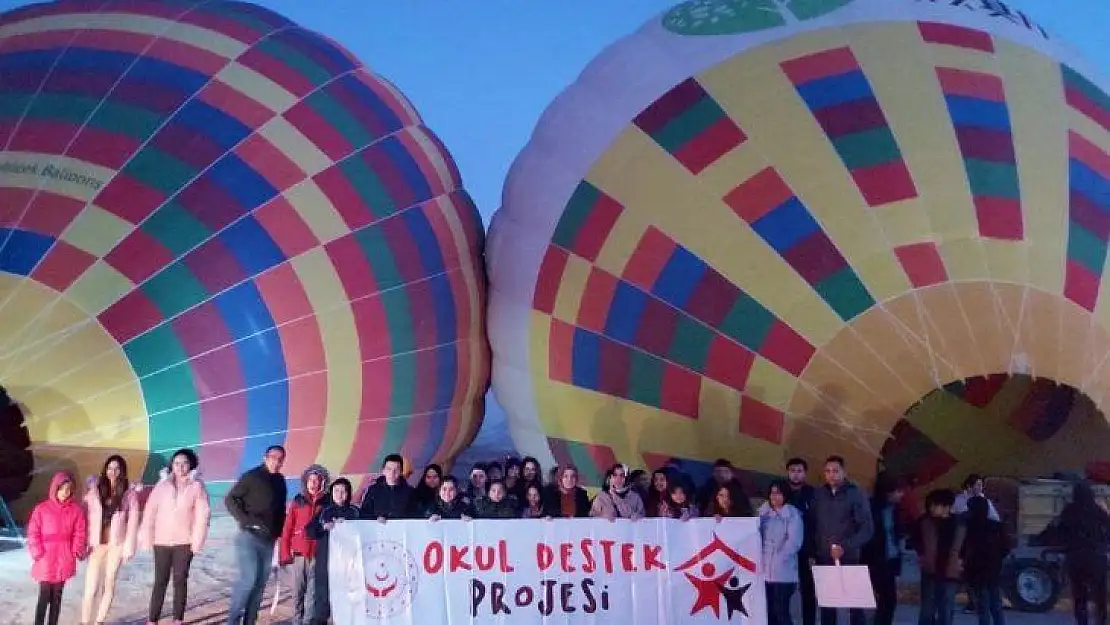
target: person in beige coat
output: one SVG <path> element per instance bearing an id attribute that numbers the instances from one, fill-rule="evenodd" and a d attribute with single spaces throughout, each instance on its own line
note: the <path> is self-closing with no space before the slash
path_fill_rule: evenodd
<path id="1" fill-rule="evenodd" d="M 625 518 L 635 521 L 645 516 L 645 510 L 643 501 L 628 481 L 628 467 L 622 464 L 616 464 L 607 471 L 602 489 L 596 496 L 591 507 L 590 516 L 608 519 L 612 521 L 618 518 Z"/>
<path id="2" fill-rule="evenodd" d="M 105 462 L 99 476 L 89 477 L 84 499 L 87 515 L 89 558 L 85 573 L 85 584 L 81 615 L 81 624 L 105 622 L 113 602 L 116 580 L 120 566 L 130 560 L 135 554 L 140 519 L 139 492 L 141 483 L 130 486 L 126 460 L 118 455 L 111 455 Z M 95 606 L 96 621 L 92 621 Z M 97 607 L 97 594 L 100 599 Z"/>

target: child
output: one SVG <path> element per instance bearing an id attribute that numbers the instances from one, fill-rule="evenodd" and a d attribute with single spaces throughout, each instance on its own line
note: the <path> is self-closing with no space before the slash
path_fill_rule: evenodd
<path id="1" fill-rule="evenodd" d="M 915 549 L 918 553 L 921 573 L 921 596 L 919 625 L 951 625 L 955 604 L 955 596 L 962 573 L 962 563 L 960 557 L 965 539 L 966 529 L 961 520 L 951 515 L 951 510 L 955 501 L 955 492 L 944 489 L 930 492 L 925 501 L 926 514 L 916 523 L 912 536 Z"/>
<path id="2" fill-rule="evenodd" d="M 315 577 L 316 541 L 307 535 L 306 530 L 311 521 L 324 507 L 329 476 L 328 472 L 324 467 L 315 464 L 308 467 L 302 474 L 302 489 L 288 505 L 281 536 L 278 541 L 279 564 L 286 568 L 291 581 L 294 612 L 293 625 L 306 625 L 314 616 L 314 603 L 323 599 L 315 596 Z"/>
<path id="3" fill-rule="evenodd" d="M 62 593 L 65 582 L 76 575 L 77 561 L 85 558 L 87 550 L 87 523 L 84 510 L 74 501 L 75 479 L 69 472 L 58 472 L 52 477 L 48 491 L 48 498 L 35 507 L 30 517 L 27 528 L 27 544 L 33 563 L 31 572 L 34 579 L 41 584 L 35 618 L 35 625 L 58 625 Z"/>
<path id="4" fill-rule="evenodd" d="M 328 576 L 328 535 L 337 522 L 360 519 L 360 509 L 350 503 L 352 487 L 347 478 L 337 478 L 330 487 L 330 499 L 307 525 L 305 529 L 308 538 L 315 541 L 315 599 L 313 603 L 312 625 L 326 625 L 331 615 Z"/>

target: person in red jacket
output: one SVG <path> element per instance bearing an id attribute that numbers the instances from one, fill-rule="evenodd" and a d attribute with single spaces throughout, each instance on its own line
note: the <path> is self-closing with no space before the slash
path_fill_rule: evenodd
<path id="1" fill-rule="evenodd" d="M 84 559 L 87 553 L 87 522 L 84 509 L 74 498 L 76 480 L 69 472 L 58 472 L 52 477 L 48 491 L 48 498 L 35 507 L 28 521 L 26 538 L 28 550 L 33 562 L 31 570 L 32 577 L 41 584 L 35 618 L 35 625 L 58 625 L 62 592 L 66 581 L 75 576 L 78 560 Z"/>
<path id="2" fill-rule="evenodd" d="M 315 597 L 315 571 L 316 541 L 310 538 L 306 532 L 306 527 L 324 506 L 329 478 L 328 470 L 319 465 L 311 465 L 302 474 L 302 491 L 289 503 L 279 542 L 279 564 L 284 566 L 291 581 L 294 606 L 293 625 L 307 625 L 315 611 L 315 601 L 327 599 Z"/>

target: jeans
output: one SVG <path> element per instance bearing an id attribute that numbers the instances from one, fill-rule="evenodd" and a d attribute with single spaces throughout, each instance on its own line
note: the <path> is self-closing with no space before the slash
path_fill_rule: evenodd
<path id="1" fill-rule="evenodd" d="M 921 578 L 921 599 L 918 625 L 952 625 L 955 607 L 955 597 L 959 582 L 952 581 L 933 575 L 922 573 Z"/>
<path id="2" fill-rule="evenodd" d="M 1005 620 L 1003 615 L 1001 593 L 998 583 L 986 583 L 976 587 L 977 594 L 976 598 L 976 602 L 978 609 L 978 625 L 1005 625 Z"/>
<path id="3" fill-rule="evenodd" d="M 153 548 L 154 556 L 154 580 L 149 607 L 149 620 L 157 623 L 162 615 L 166 590 L 172 575 L 174 588 L 172 609 L 173 619 L 179 621 L 183 620 L 187 601 L 187 582 L 190 565 L 193 556 L 189 545 L 160 546 L 156 544 Z"/>
<path id="4" fill-rule="evenodd" d="M 228 614 L 227 625 L 256 625 L 264 588 L 269 577 L 275 544 L 273 540 L 261 538 L 242 529 L 236 536 L 234 542 L 239 578 L 234 586 Z"/>
<path id="5" fill-rule="evenodd" d="M 315 597 L 316 582 L 315 577 L 315 560 L 296 555 L 293 562 L 288 568 L 294 611 L 293 625 L 307 625 L 312 617 L 316 612 L 315 605 L 318 598 Z"/>
<path id="6" fill-rule="evenodd" d="M 790 602 L 796 586 L 794 583 L 778 583 L 766 582 L 768 618 L 768 625 L 792 625 L 790 610 Z"/>
<path id="7" fill-rule="evenodd" d="M 872 564 L 869 568 L 870 577 L 876 600 L 876 610 L 872 625 L 892 625 L 898 600 L 897 572 L 900 567 L 900 559 L 891 559 L 884 562 Z"/>

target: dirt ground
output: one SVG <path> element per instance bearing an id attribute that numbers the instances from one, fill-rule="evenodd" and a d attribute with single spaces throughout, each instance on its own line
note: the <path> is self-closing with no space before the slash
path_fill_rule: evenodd
<path id="1" fill-rule="evenodd" d="M 227 604 L 234 575 L 232 540 L 235 532 L 234 522 L 228 517 L 221 515 L 213 518 L 209 539 L 205 548 L 194 560 L 190 573 L 188 610 L 185 622 L 196 625 L 210 625 L 227 623 Z M 30 562 L 25 550 L 11 548 L 0 552 L 0 625 L 28 625 L 32 623 L 37 595 L 37 585 L 29 576 Z M 107 622 L 115 624 L 142 625 L 146 623 L 146 612 L 153 575 L 150 553 L 141 553 L 121 569 L 113 610 Z M 66 585 L 61 623 L 75 625 L 80 622 L 80 603 L 83 592 L 83 573 L 79 571 L 78 576 Z M 1060 610 L 1043 616 L 1007 611 L 1007 625 L 1061 625 L 1071 620 L 1062 601 Z M 264 613 L 259 622 L 265 624 L 292 624 L 288 603 L 280 603 L 275 613 L 270 612 L 275 585 L 271 579 L 263 604 Z M 917 609 L 915 605 L 902 605 L 895 622 L 901 625 L 917 624 Z M 903 588 L 903 602 L 916 602 L 917 594 L 913 583 Z M 971 625 L 977 622 L 975 615 L 966 615 L 961 612 L 957 614 L 956 623 Z M 166 610 L 170 604 L 172 590 L 167 593 Z M 168 614 L 163 623 L 169 623 Z"/>

